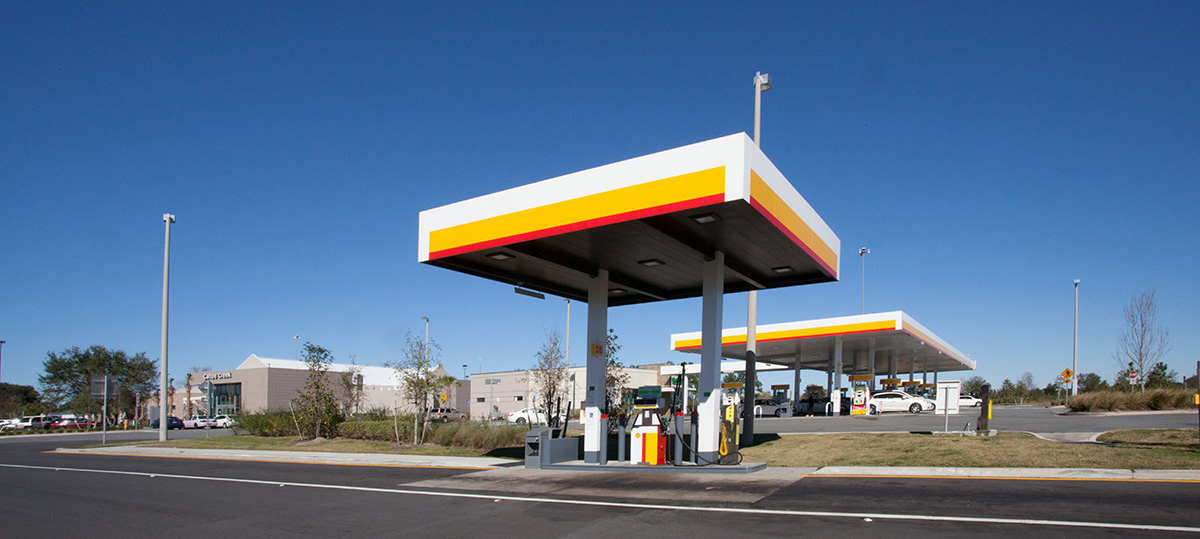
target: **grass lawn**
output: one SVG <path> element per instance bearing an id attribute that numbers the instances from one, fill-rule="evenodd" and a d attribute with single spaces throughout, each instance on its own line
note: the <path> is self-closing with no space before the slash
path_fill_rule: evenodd
<path id="1" fill-rule="evenodd" d="M 741 450 L 745 461 L 766 463 L 771 466 L 932 466 L 955 467 L 1023 467 L 1141 469 L 1200 469 L 1200 450 L 1195 429 L 1144 431 L 1116 431 L 1100 438 L 1111 445 L 1058 443 L 1044 440 L 1022 433 L 1002 433 L 994 437 L 958 437 L 900 433 L 878 434 L 842 434 L 760 435 L 760 444 Z"/>
<path id="2" fill-rule="evenodd" d="M 148 447 L 160 447 L 202 449 L 259 450 L 323 452 L 403 454 L 477 457 L 484 456 L 504 458 L 523 458 L 523 448 L 503 448 L 489 452 L 471 449 L 448 447 L 435 445 L 399 446 L 388 442 L 340 439 L 298 444 L 296 437 L 263 437 L 243 435 L 224 435 L 204 438 L 170 440 L 166 442 L 148 442 L 142 441 L 106 445 L 132 445 Z"/>

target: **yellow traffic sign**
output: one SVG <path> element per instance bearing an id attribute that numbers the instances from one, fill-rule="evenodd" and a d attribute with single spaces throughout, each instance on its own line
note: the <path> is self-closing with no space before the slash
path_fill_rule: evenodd
<path id="1" fill-rule="evenodd" d="M 441 402 L 445 403 L 447 400 L 448 396 L 444 391 L 440 396 Z"/>
<path id="2" fill-rule="evenodd" d="M 1061 377 L 1065 380 L 1067 380 L 1071 378 L 1074 373 L 1070 368 L 1066 369 L 1061 373 Z"/>

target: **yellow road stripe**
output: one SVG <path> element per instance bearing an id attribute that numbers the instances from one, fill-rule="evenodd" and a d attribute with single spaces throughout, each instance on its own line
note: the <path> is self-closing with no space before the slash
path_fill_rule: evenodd
<path id="1" fill-rule="evenodd" d="M 912 475 L 831 474 L 805 474 L 801 478 L 866 478 L 907 479 L 974 479 L 1020 481 L 1089 481 L 1112 482 L 1178 483 L 1196 483 L 1200 484 L 1200 480 L 1174 479 L 1148 479 L 1126 478 L 1055 478 L 1047 477 L 967 476 Z"/>

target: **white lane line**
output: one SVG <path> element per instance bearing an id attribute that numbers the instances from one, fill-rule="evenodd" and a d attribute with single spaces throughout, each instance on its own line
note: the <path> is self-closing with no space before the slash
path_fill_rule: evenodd
<path id="1" fill-rule="evenodd" d="M 385 488 L 217 477 L 111 470 L 8 464 L 0 464 L 0 468 L 58 471 L 221 482 L 364 492 L 505 501 L 651 510 L 678 511 L 805 517 L 913 521 L 925 521 L 1066 527 L 1175 532 L 1200 533 L 1200 527 L 1034 519 L 1023 519 L 927 515 L 792 510 L 671 505 L 547 498 L 430 491 L 410 489 Z"/>

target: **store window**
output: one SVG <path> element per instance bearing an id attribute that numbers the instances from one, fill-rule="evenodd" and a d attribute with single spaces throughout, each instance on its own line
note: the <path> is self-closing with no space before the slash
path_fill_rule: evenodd
<path id="1" fill-rule="evenodd" d="M 231 383 L 229 384 L 218 384 L 213 386 L 212 393 L 212 403 L 213 409 L 212 414 L 217 415 L 239 413 L 241 410 L 241 383 Z"/>

